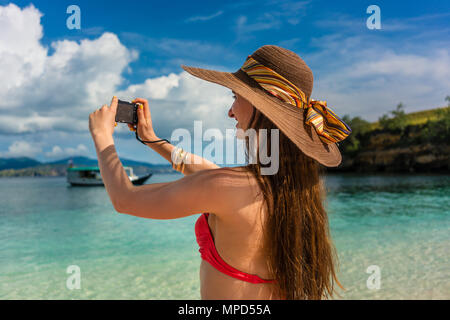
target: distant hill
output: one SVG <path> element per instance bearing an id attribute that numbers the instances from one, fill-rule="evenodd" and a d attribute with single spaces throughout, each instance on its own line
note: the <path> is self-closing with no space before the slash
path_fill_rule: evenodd
<path id="1" fill-rule="evenodd" d="M 448 108 L 448 107 L 443 106 L 445 107 L 442 107 L 431 109 L 420 111 L 408 113 L 405 114 L 407 120 L 407 124 L 410 125 L 417 125 L 424 124 L 428 121 L 434 121 L 438 120 L 439 116 L 439 112 Z M 377 121 L 370 124 L 371 126 L 371 130 L 379 129 L 380 125 L 378 121 Z"/>
<path id="2" fill-rule="evenodd" d="M 87 157 L 79 156 L 75 156 L 77 157 L 69 157 L 62 159 L 54 161 L 49 162 L 46 164 L 53 165 L 61 164 L 65 164 L 67 165 L 69 160 L 72 160 L 74 165 L 83 166 L 95 166 L 99 163 L 96 159 L 92 159 Z"/>
<path id="3" fill-rule="evenodd" d="M 29 176 L 65 176 L 69 160 L 72 160 L 74 166 L 98 166 L 98 160 L 80 156 L 70 157 L 50 162 L 41 162 L 34 159 L 25 157 L 11 158 L 0 158 L 0 177 Z M 172 168 L 170 164 L 154 164 L 126 159 L 120 159 L 123 165 L 133 167 L 133 171 L 138 175 L 142 175 L 149 172 L 156 173 L 170 173 L 175 172 Z"/>
<path id="4" fill-rule="evenodd" d="M 15 158 L 0 158 L 0 170 L 9 169 L 19 169 L 28 167 L 32 167 L 40 164 L 42 163 L 34 159 L 26 157 L 17 157 Z"/>

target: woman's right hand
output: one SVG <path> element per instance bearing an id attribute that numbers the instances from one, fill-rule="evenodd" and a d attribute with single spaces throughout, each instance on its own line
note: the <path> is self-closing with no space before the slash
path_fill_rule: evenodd
<path id="1" fill-rule="evenodd" d="M 136 103 L 140 104 L 140 105 L 137 111 L 138 119 L 137 130 L 139 137 L 143 140 L 158 140 L 158 139 L 153 129 L 151 115 L 147 99 L 137 98 L 132 101 L 132 103 Z M 136 131 L 135 126 L 131 124 L 127 124 L 131 131 Z"/>

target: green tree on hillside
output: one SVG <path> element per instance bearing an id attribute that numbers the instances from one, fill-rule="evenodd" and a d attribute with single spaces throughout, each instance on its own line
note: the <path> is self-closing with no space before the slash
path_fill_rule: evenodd
<path id="1" fill-rule="evenodd" d="M 449 135 L 450 127 L 450 96 L 448 96 L 444 99 L 448 102 L 448 106 L 444 108 L 439 109 L 435 112 L 437 112 L 438 122 L 437 121 L 438 126 L 441 126 L 444 132 L 447 136 Z"/>
<path id="2" fill-rule="evenodd" d="M 435 143 L 444 143 L 448 145 L 450 140 L 450 96 L 448 96 L 444 99 L 449 102 L 449 106 L 436 110 L 437 118 L 436 120 L 428 120 L 425 125 L 421 128 L 421 137 L 423 141 L 429 141 Z"/>
<path id="3" fill-rule="evenodd" d="M 390 112 L 392 116 L 390 118 L 388 114 L 385 114 L 378 119 L 379 123 L 382 129 L 387 130 L 399 130 L 403 133 L 407 125 L 407 119 L 406 115 L 404 111 L 404 106 L 401 102 L 397 105 L 396 109 Z"/>
<path id="4" fill-rule="evenodd" d="M 371 130 L 371 123 L 359 117 L 352 117 L 351 119 L 349 115 L 345 115 L 341 118 L 352 130 L 351 134 L 344 140 L 341 143 L 341 147 L 344 153 L 356 153 L 360 150 L 361 146 L 361 137 L 366 133 Z"/>

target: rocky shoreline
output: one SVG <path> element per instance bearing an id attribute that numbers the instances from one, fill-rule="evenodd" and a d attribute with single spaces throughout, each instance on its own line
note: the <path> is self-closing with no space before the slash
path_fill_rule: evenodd
<path id="1" fill-rule="evenodd" d="M 335 168 L 326 168 L 327 172 L 331 172 L 335 173 L 342 172 L 369 173 L 377 173 L 381 172 L 396 173 L 435 173 L 450 174 L 450 145 L 435 145 L 431 143 L 424 143 L 426 144 L 413 145 L 406 147 L 397 147 L 385 149 L 379 149 L 363 151 L 353 156 L 343 154 L 343 159 L 341 164 Z"/>

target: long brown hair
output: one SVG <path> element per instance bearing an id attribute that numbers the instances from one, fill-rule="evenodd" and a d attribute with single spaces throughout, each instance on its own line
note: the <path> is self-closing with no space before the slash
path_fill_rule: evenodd
<path id="1" fill-rule="evenodd" d="M 261 168 L 270 164 L 265 165 L 259 162 L 259 147 L 256 156 L 257 162 L 247 164 L 244 168 L 255 177 L 263 194 L 268 214 L 264 224 L 264 241 L 263 246 L 267 254 L 269 272 L 276 281 L 275 287 L 278 297 L 285 299 L 325 299 L 333 296 L 336 283 L 342 288 L 336 276 L 335 265 L 337 260 L 334 246 L 331 241 L 326 210 L 324 206 L 326 191 L 321 177 L 325 172 L 323 166 L 315 160 L 305 155 L 292 141 L 279 130 L 279 166 L 277 174 L 261 175 Z M 278 129 L 267 117 L 254 107 L 250 125 L 257 133 L 259 129 L 268 129 L 267 135 L 270 136 L 271 129 Z M 248 135 L 245 139 L 246 147 L 246 157 L 248 161 L 249 140 Z M 270 139 L 267 138 L 267 151 L 268 157 L 271 149 Z"/>

